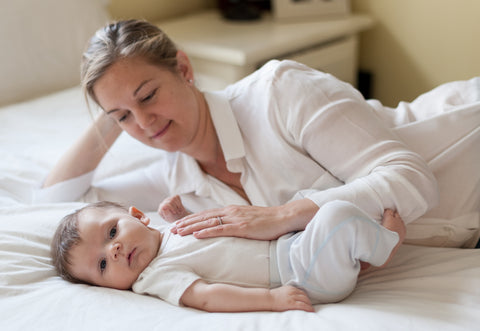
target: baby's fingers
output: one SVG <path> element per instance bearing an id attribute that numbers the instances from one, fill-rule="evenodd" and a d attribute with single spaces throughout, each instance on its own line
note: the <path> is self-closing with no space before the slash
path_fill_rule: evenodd
<path id="1" fill-rule="evenodd" d="M 306 293 L 302 290 L 293 286 L 288 286 L 288 285 L 278 289 L 280 296 L 284 298 L 284 301 L 286 305 L 287 309 L 304 310 L 302 311 L 313 312 L 314 309 L 309 298 Z"/>
<path id="2" fill-rule="evenodd" d="M 303 310 L 305 311 L 312 312 L 315 310 L 314 309 L 309 298 L 305 293 L 305 292 L 297 288 L 298 292 L 296 292 L 294 296 L 295 304 L 298 308 L 297 309 Z"/>
<path id="3" fill-rule="evenodd" d="M 182 204 L 180 196 L 176 195 L 171 197 L 167 198 L 161 202 L 157 210 L 159 214 L 165 221 L 169 222 L 173 222 L 182 218 L 188 215 L 188 212 Z"/>
<path id="4" fill-rule="evenodd" d="M 293 309 L 298 310 L 302 310 L 308 312 L 315 312 L 314 308 L 310 303 L 306 303 L 302 301 L 298 301 L 296 305 L 293 308 Z"/>

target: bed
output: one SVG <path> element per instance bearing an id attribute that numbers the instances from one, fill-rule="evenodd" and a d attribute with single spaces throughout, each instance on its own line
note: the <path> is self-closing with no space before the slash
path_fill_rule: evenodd
<path id="1" fill-rule="evenodd" d="M 47 0 L 40 2 L 22 0 L 8 3 L 0 14 L 0 40 L 4 41 L 13 36 L 12 31 L 21 34 L 2 56 L 8 57 L 1 62 L 0 114 L 0 330 L 199 330 L 479 330 L 480 324 L 480 249 L 441 248 L 404 245 L 387 268 L 370 270 L 360 277 L 357 288 L 352 295 L 340 303 L 315 306 L 315 312 L 290 311 L 281 313 L 264 312 L 244 313 L 208 313 L 192 309 L 172 306 L 158 299 L 129 292 L 68 283 L 56 276 L 49 255 L 49 244 L 60 217 L 84 205 L 82 201 L 58 203 L 33 203 L 35 190 L 57 160 L 91 121 L 78 81 L 78 56 L 87 37 L 109 18 L 101 1 Z M 98 181 L 144 166 L 152 160 L 163 157 L 163 152 L 144 146 L 123 134 L 102 162 L 94 179 Z M 160 226 L 165 223 L 153 212 L 149 212 L 152 222 Z M 34 24 L 43 24 L 42 32 L 31 33 Z M 27 43 L 28 37 L 35 37 L 35 42 Z M 26 45 L 44 50 L 26 49 Z M 15 70 L 11 72 L 10 63 L 14 63 Z M 33 18 L 28 14 L 32 10 L 36 14 Z M 55 5 L 58 11 L 48 10 Z"/>

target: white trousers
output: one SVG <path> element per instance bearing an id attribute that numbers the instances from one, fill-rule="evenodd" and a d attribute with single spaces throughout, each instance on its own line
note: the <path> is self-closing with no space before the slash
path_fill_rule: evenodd
<path id="1" fill-rule="evenodd" d="M 360 260 L 375 266 L 379 266 L 385 263 L 399 239 L 398 234 L 387 229 L 368 217 L 364 212 L 351 203 L 342 201 L 332 201 L 321 207 L 304 231 L 279 238 L 276 245 L 276 256 L 271 260 L 275 260 L 278 267 L 278 275 L 273 266 L 272 282 L 272 286 L 283 284 L 296 286 L 306 291 L 313 303 L 321 303 L 336 302 L 345 298 L 354 290 L 360 270 Z"/>

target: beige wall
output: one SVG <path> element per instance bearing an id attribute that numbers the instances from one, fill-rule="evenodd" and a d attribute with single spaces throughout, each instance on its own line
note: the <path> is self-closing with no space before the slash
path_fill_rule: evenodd
<path id="1" fill-rule="evenodd" d="M 157 21 L 191 13 L 205 8 L 212 7 L 216 4 L 216 0 L 110 0 L 109 11 L 114 19 L 140 18 L 152 21 Z"/>
<path id="2" fill-rule="evenodd" d="M 442 83 L 450 81 L 468 79 L 474 76 L 480 76 L 480 1 L 476 0 L 352 0 L 353 11 L 368 13 L 376 19 L 376 26 L 369 31 L 362 34 L 359 64 L 362 69 L 371 70 L 374 74 L 373 97 L 379 99 L 387 105 L 394 106 L 401 100 L 411 100 L 420 94 Z"/>
<path id="3" fill-rule="evenodd" d="M 376 19 L 376 26 L 361 35 L 359 64 L 361 69 L 368 70 L 374 74 L 373 97 L 390 106 L 394 106 L 401 100 L 408 101 L 440 84 L 450 81 L 466 79 L 480 75 L 480 0 L 351 0 L 353 11 L 367 13 Z M 110 11 L 113 18 L 143 18 L 153 21 L 158 21 L 212 7 L 216 4 L 217 0 L 110 0 Z"/>

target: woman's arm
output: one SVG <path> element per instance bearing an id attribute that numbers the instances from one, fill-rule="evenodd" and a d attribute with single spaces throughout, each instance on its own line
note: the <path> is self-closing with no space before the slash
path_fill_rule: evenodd
<path id="1" fill-rule="evenodd" d="M 355 204 L 376 220 L 380 220 L 385 209 L 397 210 L 407 224 L 421 216 L 438 202 L 438 190 L 435 177 L 424 159 L 409 148 L 390 127 L 391 123 L 386 123 L 358 91 L 349 85 L 335 79 L 316 74 L 310 69 L 305 69 L 305 75 L 293 70 L 290 79 L 297 78 L 298 83 L 293 86 L 284 80 L 278 82 L 278 91 L 285 90 L 289 85 L 292 95 L 301 95 L 298 99 L 288 98 L 279 100 L 283 106 L 279 110 L 297 145 L 302 147 L 306 154 L 344 185 L 321 190 L 314 187 L 304 195 L 313 201 L 320 207 L 327 202 L 335 200 L 345 200 Z M 301 92 L 310 89 L 308 95 Z"/>
<path id="2" fill-rule="evenodd" d="M 349 201 L 358 206 L 374 219 L 380 220 L 385 209 L 397 210 L 406 223 L 413 221 L 422 215 L 438 202 L 438 191 L 436 181 L 426 162 L 403 143 L 395 133 L 353 87 L 304 66 L 296 65 L 296 70 L 282 70 L 271 85 L 271 95 L 277 108 L 272 107 L 275 119 L 282 124 L 273 129 L 280 139 L 295 146 L 301 154 L 325 170 L 304 175 L 311 176 L 311 187 L 296 187 L 297 190 L 306 189 L 302 198 L 309 199 L 319 207 L 330 201 L 339 200 Z M 290 221 L 294 223 L 288 227 L 285 215 L 294 215 L 290 203 L 280 207 L 267 208 L 249 207 L 229 207 L 217 210 L 217 214 L 211 213 L 202 213 L 180 220 L 174 230 L 183 235 L 214 226 L 216 227 L 199 233 L 197 237 L 227 235 L 263 239 L 273 239 L 286 229 L 301 229 L 295 216 Z M 336 185 L 325 185 L 322 176 L 331 178 Z M 225 225 L 218 226 L 217 216 L 221 216 Z M 292 155 L 280 155 L 280 158 L 296 157 Z M 311 218 L 312 214 L 302 220 L 303 224 Z M 299 176 L 304 176 L 298 168 Z M 308 204 L 300 199 L 302 205 Z M 190 227 L 181 231 L 184 226 Z M 301 215 L 309 214 L 303 211 Z"/>
<path id="3" fill-rule="evenodd" d="M 314 310 L 307 295 L 300 289 L 290 286 L 283 286 L 275 289 L 253 288 L 247 288 L 226 284 L 209 284 L 202 280 L 198 280 L 191 285 L 184 293 L 180 299 L 182 304 L 186 306 L 210 312 L 236 312 L 259 311 L 272 311 L 303 310 L 309 312 L 313 312 Z"/>
<path id="4" fill-rule="evenodd" d="M 170 230 L 181 235 L 195 234 L 193 235 L 198 238 L 205 238 L 221 236 L 234 236 L 262 240 L 273 240 L 288 232 L 304 230 L 309 221 L 311 220 L 319 208 L 316 204 L 309 199 L 302 199 L 289 202 L 284 205 L 273 207 L 243 206 L 228 206 L 224 208 L 212 209 L 189 215 L 176 222 Z M 219 222 L 218 217 L 221 217 L 223 225 L 219 226 Z"/>
<path id="5" fill-rule="evenodd" d="M 94 170 L 98 165 L 106 153 L 119 136 L 122 130 L 116 123 L 116 122 L 103 113 L 97 119 L 59 161 L 51 171 L 44 182 L 43 187 L 48 187 L 60 182 L 79 176 Z"/>

